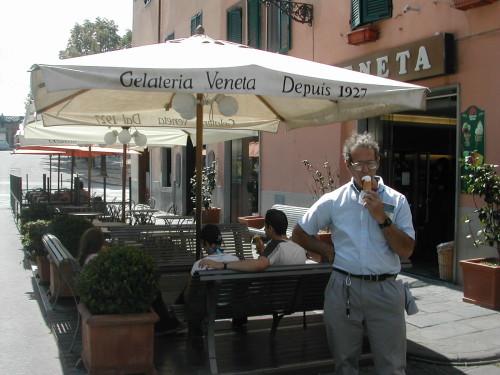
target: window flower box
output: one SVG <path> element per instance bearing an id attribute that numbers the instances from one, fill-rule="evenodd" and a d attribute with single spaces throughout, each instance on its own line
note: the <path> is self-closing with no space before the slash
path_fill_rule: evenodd
<path id="1" fill-rule="evenodd" d="M 469 9 L 487 5 L 491 4 L 497 1 L 498 0 L 453 0 L 454 4 L 453 7 L 460 10 L 467 10 Z"/>
<path id="2" fill-rule="evenodd" d="M 367 26 L 353 31 L 347 34 L 348 40 L 348 44 L 353 45 L 358 45 L 374 41 L 378 39 L 378 32 L 375 28 L 371 26 Z"/>

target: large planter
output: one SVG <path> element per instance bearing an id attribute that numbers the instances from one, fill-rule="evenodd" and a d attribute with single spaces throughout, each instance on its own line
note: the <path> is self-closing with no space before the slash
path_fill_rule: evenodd
<path id="1" fill-rule="evenodd" d="M 243 217 L 238 217 L 238 221 L 243 224 L 245 224 L 249 227 L 260 229 L 264 228 L 265 218 L 262 216 L 247 216 Z"/>
<path id="2" fill-rule="evenodd" d="M 498 0 L 453 0 L 454 3 L 453 7 L 460 10 L 467 10 L 473 8 L 479 7 L 491 4 L 497 1 Z"/>
<path id="3" fill-rule="evenodd" d="M 479 258 L 459 261 L 462 268 L 463 286 L 464 296 L 463 301 L 496 310 L 500 310 L 500 266 L 493 266 L 485 264 L 481 264 L 480 262 L 489 260 L 493 260 L 496 258 Z"/>
<path id="4" fill-rule="evenodd" d="M 84 304 L 80 303 L 77 308 L 82 318 L 82 349 L 81 356 L 86 369 L 89 375 L 130 374 L 157 374 L 153 364 L 154 354 L 154 323 L 159 320 L 158 315 L 154 312 L 138 314 L 92 315 Z"/>
<path id="5" fill-rule="evenodd" d="M 73 292 L 63 280 L 71 280 L 71 275 L 75 273 L 70 263 L 66 263 L 62 264 L 58 267 L 52 260 L 49 255 L 48 259 L 50 264 L 50 301 L 52 302 L 55 300 L 56 296 L 61 297 L 67 297 L 78 296 L 78 295 L 74 287 Z"/>
<path id="6" fill-rule="evenodd" d="M 211 208 L 207 209 L 202 209 L 202 223 L 205 224 L 219 224 L 220 222 L 220 216 L 221 208 Z"/>
<path id="7" fill-rule="evenodd" d="M 43 255 L 39 256 L 37 254 L 36 259 L 37 265 L 38 275 L 40 279 L 40 282 L 48 284 L 49 282 L 50 284 L 50 263 L 48 259 L 47 255 Z"/>

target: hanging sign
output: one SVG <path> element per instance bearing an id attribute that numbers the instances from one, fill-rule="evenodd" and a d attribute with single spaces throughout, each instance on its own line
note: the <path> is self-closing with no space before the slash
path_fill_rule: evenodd
<path id="1" fill-rule="evenodd" d="M 483 164 L 485 151 L 485 111 L 475 106 L 471 106 L 461 114 L 461 157 L 464 159 L 470 156 L 472 157 L 472 162 L 479 165 Z M 462 193 L 467 193 L 467 187 L 462 182 Z M 462 165 L 461 175 L 465 175 L 467 172 Z"/>

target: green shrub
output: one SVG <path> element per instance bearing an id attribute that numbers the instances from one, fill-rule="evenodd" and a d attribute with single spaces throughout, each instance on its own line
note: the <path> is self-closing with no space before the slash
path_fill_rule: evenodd
<path id="1" fill-rule="evenodd" d="M 61 242 L 76 259 L 77 256 L 80 238 L 88 228 L 92 227 L 92 224 L 86 219 L 81 217 L 69 215 L 64 215 L 60 216 L 56 216 L 51 222 L 48 229 L 48 233 L 50 233 L 57 237 Z"/>
<path id="2" fill-rule="evenodd" d="M 54 211 L 49 205 L 45 204 L 31 204 L 29 207 L 23 208 L 19 216 L 20 224 L 20 230 L 21 234 L 25 234 L 26 229 L 25 226 L 29 222 L 40 220 L 49 220 L 53 219 L 54 215 Z"/>
<path id="3" fill-rule="evenodd" d="M 50 224 L 50 220 L 37 220 L 28 222 L 24 226 L 24 233 L 22 236 L 22 243 L 26 250 L 33 256 L 37 256 L 46 255 L 47 252 L 43 245 L 42 240 L 42 236 L 48 232 L 48 228 Z"/>
<path id="4" fill-rule="evenodd" d="M 80 296 L 80 301 L 85 304 L 92 314 L 120 314 L 149 312 L 159 290 L 159 272 L 155 261 L 148 255 L 141 250 L 132 246 L 124 246 L 104 250 L 84 267 L 77 283 L 77 289 Z"/>

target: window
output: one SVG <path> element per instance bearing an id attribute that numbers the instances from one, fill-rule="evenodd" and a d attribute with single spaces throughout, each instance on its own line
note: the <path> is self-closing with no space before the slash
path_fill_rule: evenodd
<path id="1" fill-rule="evenodd" d="M 162 148 L 161 150 L 162 154 L 161 156 L 162 160 L 161 165 L 161 173 L 162 187 L 171 187 L 172 185 L 172 149 L 170 148 Z"/>
<path id="2" fill-rule="evenodd" d="M 227 40 L 237 43 L 242 43 L 242 9 L 238 8 L 227 13 Z"/>
<path id="3" fill-rule="evenodd" d="M 248 35 L 248 46 L 255 48 L 260 48 L 261 34 L 261 28 L 260 24 L 261 18 L 261 9 L 259 0 L 247 0 L 247 7 L 248 15 L 247 13 Z"/>
<path id="4" fill-rule="evenodd" d="M 351 0 L 351 29 L 355 29 L 380 20 L 392 17 L 392 0 Z"/>
<path id="5" fill-rule="evenodd" d="M 165 41 L 169 40 L 173 40 L 175 37 L 175 33 L 173 32 L 169 34 L 168 34 L 165 39 Z"/>
<path id="6" fill-rule="evenodd" d="M 202 25 L 202 12 L 199 13 L 191 18 L 191 27 L 190 25 L 191 31 L 191 35 L 194 35 L 196 31 L 196 28 L 200 25 Z"/>
<path id="7" fill-rule="evenodd" d="M 268 12 L 268 23 L 267 27 L 268 31 L 267 44 L 267 50 L 273 52 L 285 53 L 291 49 L 291 18 L 279 9 L 277 6 L 272 5 L 267 8 Z"/>

